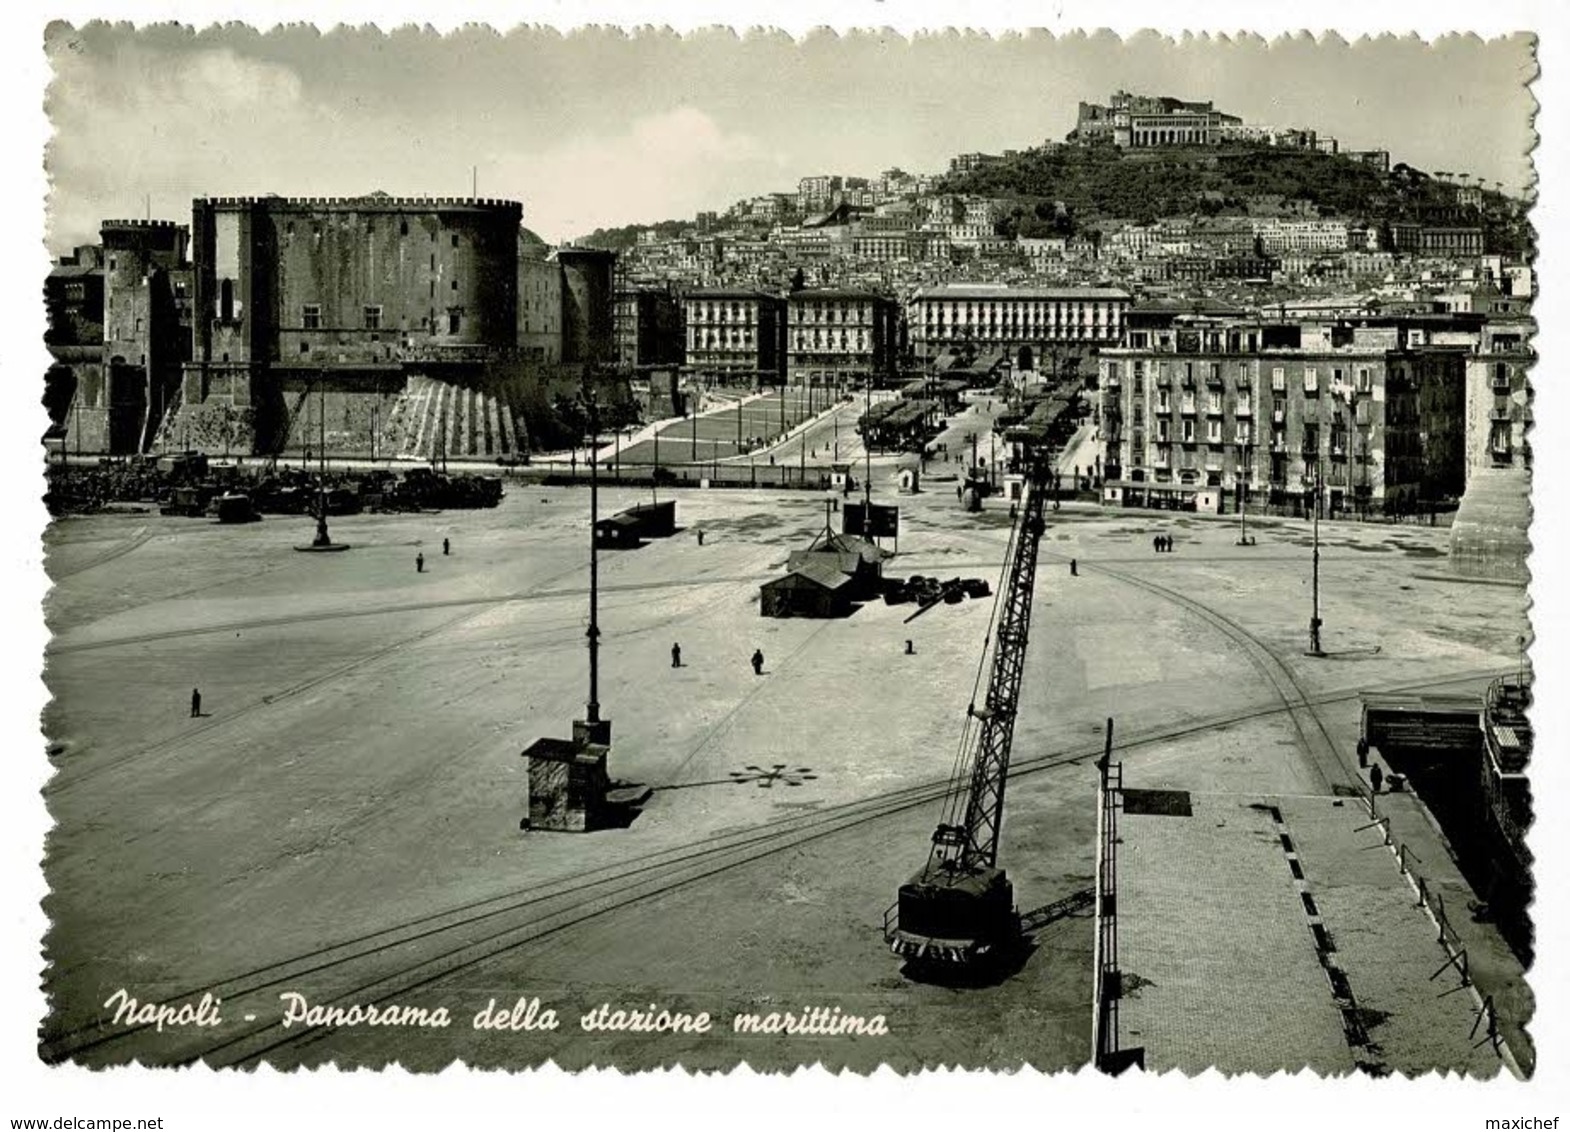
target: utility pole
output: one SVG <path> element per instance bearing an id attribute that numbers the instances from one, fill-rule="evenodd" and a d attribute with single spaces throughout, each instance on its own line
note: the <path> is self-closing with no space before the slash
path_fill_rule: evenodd
<path id="1" fill-rule="evenodd" d="M 870 436 L 871 422 L 870 418 L 872 387 L 872 373 L 870 369 L 866 372 L 866 415 L 863 420 L 863 439 L 865 454 L 865 479 L 864 490 L 868 516 L 870 516 L 871 474 L 871 443 Z"/>
<path id="2" fill-rule="evenodd" d="M 1319 501 L 1321 490 L 1321 482 L 1319 464 L 1316 459 L 1313 492 L 1312 612 L 1310 624 L 1310 645 L 1307 655 L 1321 657 L 1325 655 L 1322 648 L 1320 607 L 1319 596 L 1319 565 L 1320 559 L 1319 536 Z"/>
<path id="3" fill-rule="evenodd" d="M 691 417 L 692 424 L 691 437 L 691 461 L 697 464 L 697 433 L 699 402 L 695 401 L 693 407 Z"/>
<path id="4" fill-rule="evenodd" d="M 1247 496 L 1251 475 L 1250 444 L 1245 442 L 1240 446 L 1243 453 L 1243 461 L 1238 471 L 1238 492 L 1240 523 L 1240 532 L 1237 544 L 1241 546 L 1249 545 L 1246 529 L 1246 510 Z"/>
<path id="5" fill-rule="evenodd" d="M 597 621 L 597 461 L 592 448 L 589 454 L 591 496 L 590 553 L 590 595 L 588 636 L 589 664 L 589 690 L 586 708 L 586 721 L 590 726 L 599 725 L 598 677 L 599 631 Z M 598 435 L 598 415 L 597 400 L 591 374 L 585 378 L 585 399 L 589 417 L 591 434 Z"/>

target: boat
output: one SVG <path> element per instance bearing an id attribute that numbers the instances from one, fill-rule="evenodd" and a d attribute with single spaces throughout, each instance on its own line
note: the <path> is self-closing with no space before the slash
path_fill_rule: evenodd
<path id="1" fill-rule="evenodd" d="M 1488 688 L 1480 720 L 1483 740 L 1482 787 L 1488 815 L 1501 840 L 1514 857 L 1522 877 L 1529 877 L 1533 858 L 1525 840 L 1533 820 L 1530 786 L 1527 772 L 1533 745 L 1533 731 L 1527 712 L 1530 705 L 1530 689 L 1524 675 L 1496 679 Z"/>

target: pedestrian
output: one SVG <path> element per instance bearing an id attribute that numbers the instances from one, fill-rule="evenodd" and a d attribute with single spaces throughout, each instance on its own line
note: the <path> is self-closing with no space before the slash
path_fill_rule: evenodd
<path id="1" fill-rule="evenodd" d="M 682 666 L 681 661 L 681 649 L 679 643 L 673 643 L 671 650 L 672 668 L 679 668 Z"/>
<path id="2" fill-rule="evenodd" d="M 701 547 L 704 543 L 704 532 L 700 527 L 696 532 L 697 544 Z"/>
<path id="3" fill-rule="evenodd" d="M 450 540 L 444 537 L 442 544 L 443 555 L 446 556 L 450 555 Z"/>
<path id="4" fill-rule="evenodd" d="M 423 552 L 417 552 L 416 563 L 417 573 L 423 573 L 425 560 L 424 559 Z"/>
<path id="5" fill-rule="evenodd" d="M 197 718 L 201 716 L 201 706 L 202 698 L 199 689 L 193 689 L 191 694 L 190 703 L 190 717 Z"/>
<path id="6" fill-rule="evenodd" d="M 1070 566 L 1071 576 L 1078 576 L 1077 563 L 1077 559 L 1070 558 Z"/>
<path id="7" fill-rule="evenodd" d="M 751 658 L 751 664 L 755 674 L 760 676 L 763 674 L 764 656 L 760 649 L 756 649 Z"/>
<path id="8" fill-rule="evenodd" d="M 1383 773 L 1380 765 L 1376 763 L 1369 767 L 1369 775 L 1373 793 L 1377 795 L 1380 791 L 1383 777 Z"/>
<path id="9" fill-rule="evenodd" d="M 1153 539 L 1153 551 L 1160 554 L 1161 548 L 1161 543 L 1160 536 L 1155 536 Z"/>
<path id="10" fill-rule="evenodd" d="M 1360 767 L 1367 767 L 1370 747 L 1366 736 L 1361 736 L 1358 741 L 1356 748 Z"/>

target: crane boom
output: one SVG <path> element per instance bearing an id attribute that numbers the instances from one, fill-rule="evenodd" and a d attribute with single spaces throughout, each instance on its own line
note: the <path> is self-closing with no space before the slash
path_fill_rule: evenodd
<path id="1" fill-rule="evenodd" d="M 1024 499 L 1011 536 L 1005 579 L 998 595 L 990 673 L 982 706 L 969 705 L 966 732 L 970 738 L 969 718 L 978 721 L 967 776 L 964 772 L 965 740 L 946 814 L 964 818 L 938 824 L 925 868 L 900 889 L 893 925 L 886 921 L 885 934 L 893 950 L 918 965 L 979 962 L 996 955 L 1019 936 L 1019 922 L 1010 882 L 997 863 L 1007 777 L 1028 641 L 1039 545 L 1044 532 L 1050 468 L 1045 451 L 1031 452 Z"/>
<path id="2" fill-rule="evenodd" d="M 997 626 L 994 656 L 972 771 L 964 825 L 966 845 L 960 867 L 996 866 L 1007 777 L 1027 645 L 1039 545 L 1044 529 L 1044 485 L 1033 482 L 1026 485 L 1024 504 L 1006 585 L 999 599 L 1003 603 Z"/>

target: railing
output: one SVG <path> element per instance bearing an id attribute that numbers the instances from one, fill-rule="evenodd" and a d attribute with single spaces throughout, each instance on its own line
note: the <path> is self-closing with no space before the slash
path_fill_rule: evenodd
<path id="1" fill-rule="evenodd" d="M 1484 1028 L 1483 1038 L 1474 1041 L 1473 1048 L 1489 1043 L 1496 1055 L 1503 1058 L 1504 1044 L 1492 995 L 1482 996 L 1472 980 L 1465 942 L 1449 920 L 1442 893 L 1428 882 L 1412 865 L 1422 863 L 1421 858 L 1404 843 L 1393 839 L 1389 816 L 1379 814 L 1376 796 L 1365 792 L 1359 784 L 1358 795 L 1370 815 L 1370 822 L 1357 828 L 1354 833 L 1379 828 L 1384 844 L 1395 854 L 1401 874 L 1413 884 L 1418 898 L 1417 908 L 1427 910 L 1437 929 L 1437 941 L 1445 953 L 1446 959 L 1427 979 L 1432 983 L 1448 970 L 1454 970 L 1459 978 L 1459 985 L 1451 990 L 1472 988 L 1479 1001 L 1468 1039 L 1476 1039 L 1479 1028 Z"/>

